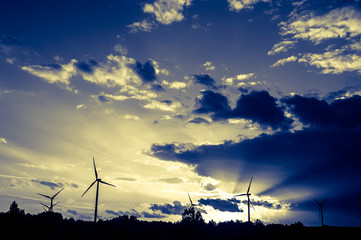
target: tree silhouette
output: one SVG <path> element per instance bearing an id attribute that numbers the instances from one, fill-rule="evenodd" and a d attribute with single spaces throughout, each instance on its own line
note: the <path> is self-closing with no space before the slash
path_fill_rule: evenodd
<path id="1" fill-rule="evenodd" d="M 18 204 L 17 205 L 16 201 L 13 201 L 11 205 L 10 206 L 8 213 L 14 215 L 25 215 L 25 211 L 23 209 L 19 209 Z"/>
<path id="2" fill-rule="evenodd" d="M 204 220 L 202 216 L 200 211 L 197 211 L 197 213 L 192 205 L 190 208 L 187 208 L 183 211 L 182 216 L 182 222 L 191 222 L 200 223 L 204 223 Z"/>

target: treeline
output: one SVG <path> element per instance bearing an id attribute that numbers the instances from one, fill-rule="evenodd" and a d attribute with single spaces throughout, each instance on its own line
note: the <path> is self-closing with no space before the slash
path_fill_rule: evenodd
<path id="1" fill-rule="evenodd" d="M 266 225 L 259 221 L 255 223 L 244 223 L 237 221 L 232 221 L 217 223 L 212 221 L 206 223 L 200 219 L 193 221 L 183 218 L 183 220 L 175 223 L 158 221 L 154 222 L 142 221 L 133 216 L 121 216 L 108 220 L 100 220 L 95 223 L 81 220 L 68 219 L 64 219 L 60 213 L 50 212 L 44 212 L 34 215 L 26 213 L 13 204 L 8 212 L 4 213 L 0 213 L 0 239 L 95 239 L 120 239 L 124 240 L 145 239 L 149 240 L 156 239 L 160 240 L 171 239 L 181 240 L 186 239 L 266 239 L 332 239 L 349 239 L 358 238 L 361 233 L 361 228 L 331 227 L 306 227 L 300 222 L 291 225 L 275 224 L 268 224 Z"/>

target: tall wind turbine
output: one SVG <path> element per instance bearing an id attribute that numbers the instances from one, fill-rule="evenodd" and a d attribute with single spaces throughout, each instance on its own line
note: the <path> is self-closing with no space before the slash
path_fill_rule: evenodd
<path id="1" fill-rule="evenodd" d="M 195 204 L 194 205 L 189 194 L 188 192 L 188 196 L 191 204 L 191 208 L 194 208 Z"/>
<path id="2" fill-rule="evenodd" d="M 94 222 L 96 222 L 97 218 L 98 199 L 99 189 L 99 183 L 102 183 L 110 186 L 115 187 L 114 185 L 108 183 L 101 180 L 98 176 L 95 163 L 94 156 L 93 159 L 93 163 L 94 167 L 95 175 L 96 180 L 94 181 L 82 195 L 81 197 L 83 197 L 88 190 L 96 183 L 97 183 L 96 196 L 95 205 Z"/>
<path id="3" fill-rule="evenodd" d="M 324 199 L 320 204 L 315 198 L 314 200 L 318 206 L 319 208 L 319 212 L 321 220 L 322 227 L 323 225 L 324 227 L 323 215 L 323 211 L 324 203 L 326 199 Z"/>
<path id="4" fill-rule="evenodd" d="M 248 222 L 250 222 L 250 205 L 251 203 L 254 210 L 254 207 L 250 199 L 250 197 L 251 193 L 249 193 L 251 185 L 253 178 L 253 176 L 250 181 L 249 186 L 247 192 L 248 193 L 236 195 L 233 197 L 242 196 L 247 196 L 248 210 Z"/>
<path id="5" fill-rule="evenodd" d="M 46 206 L 47 207 L 49 212 L 52 212 L 53 211 L 53 207 L 57 204 L 58 204 L 58 202 L 55 204 L 53 204 L 53 202 L 54 198 L 65 188 L 62 188 L 61 190 L 56 193 L 56 194 L 51 197 L 43 194 L 37 193 L 39 195 L 50 199 L 51 203 L 50 201 L 50 207 Z M 42 204 L 43 206 L 45 205 L 43 204 Z"/>

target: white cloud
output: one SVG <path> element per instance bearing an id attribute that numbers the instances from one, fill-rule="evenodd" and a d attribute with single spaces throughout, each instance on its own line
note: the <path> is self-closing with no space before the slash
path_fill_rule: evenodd
<path id="1" fill-rule="evenodd" d="M 187 83 L 178 81 L 170 82 L 169 82 L 165 80 L 163 80 L 162 83 L 163 85 L 167 86 L 172 89 L 182 89 L 187 87 L 188 85 Z"/>
<path id="2" fill-rule="evenodd" d="M 336 50 L 318 54 L 307 53 L 302 56 L 299 60 L 299 62 L 304 62 L 316 67 L 322 69 L 321 73 L 328 74 L 332 73 L 335 74 L 339 74 L 346 71 L 358 71 L 359 74 L 361 74 L 361 56 L 354 54 L 344 54 L 344 51 L 340 50 L 341 49 L 336 49 Z"/>
<path id="3" fill-rule="evenodd" d="M 206 71 L 214 71 L 215 69 L 215 67 L 211 61 L 206 61 L 202 66 L 206 68 Z"/>
<path id="4" fill-rule="evenodd" d="M 229 78 L 223 77 L 222 80 L 226 83 L 224 84 L 231 85 L 236 84 L 235 81 L 243 81 L 249 79 L 255 78 L 255 74 L 253 73 L 249 73 L 245 74 L 241 74 L 237 75 L 234 77 L 227 77 Z M 239 82 L 238 85 L 240 84 Z"/>
<path id="5" fill-rule="evenodd" d="M 315 12 L 305 11 L 298 13 L 292 13 L 289 21 L 280 23 L 280 33 L 284 39 L 280 42 L 275 44 L 272 49 L 268 52 L 268 55 L 274 55 L 281 52 L 287 52 L 290 48 L 294 48 L 299 41 L 304 41 L 311 42 L 315 47 L 326 41 L 338 40 L 331 42 L 328 48 L 322 49 L 317 48 L 317 53 L 298 53 L 299 57 L 297 62 L 302 62 L 318 68 L 325 74 L 339 74 L 346 71 L 356 71 L 361 74 L 361 57 L 359 53 L 361 49 L 361 44 L 360 40 L 361 34 L 361 12 L 350 6 L 348 7 L 338 8 L 334 9 L 323 15 L 317 16 Z M 288 62 L 293 62 L 297 61 L 297 56 L 291 56 L 281 59 L 270 67 L 281 66 Z M 343 41 L 341 47 L 339 44 L 341 38 Z"/>
<path id="6" fill-rule="evenodd" d="M 192 1 L 190 0 L 157 0 L 152 4 L 145 4 L 143 9 L 144 13 L 150 13 L 155 15 L 157 21 L 161 23 L 166 25 L 170 24 L 174 22 L 179 22 L 183 20 L 184 19 L 184 15 L 182 14 L 184 7 L 190 6 Z"/>
<path id="7" fill-rule="evenodd" d="M 270 0 L 228 0 L 229 5 L 229 9 L 232 11 L 234 11 L 238 12 L 243 9 L 252 9 L 255 4 L 259 2 L 270 2 Z"/>
<path id="8" fill-rule="evenodd" d="M 1 137 L 0 138 L 0 143 L 4 143 L 7 144 L 7 140 L 5 138 Z"/>
<path id="9" fill-rule="evenodd" d="M 84 104 L 80 104 L 76 106 L 76 109 L 82 109 L 86 108 L 86 105 Z"/>
<path id="10" fill-rule="evenodd" d="M 113 49 L 114 49 L 115 52 L 117 52 L 122 55 L 126 55 L 128 54 L 128 50 L 127 48 L 122 46 L 121 44 L 116 44 Z"/>
<path id="11" fill-rule="evenodd" d="M 117 56 L 110 54 L 112 55 L 107 56 L 108 61 L 104 64 L 102 64 L 94 69 L 92 73 L 82 73 L 83 79 L 90 82 L 94 83 L 98 85 L 103 85 L 109 87 L 120 86 L 124 86 L 129 84 L 133 84 L 140 85 L 142 80 L 139 77 L 130 66 L 135 64 L 136 62 L 134 59 L 123 56 Z"/>
<path id="12" fill-rule="evenodd" d="M 140 117 L 139 117 L 135 115 L 127 114 L 128 115 L 124 115 L 123 118 L 127 120 L 140 120 Z"/>
<path id="13" fill-rule="evenodd" d="M 77 73 L 75 65 L 76 62 L 77 64 L 77 60 L 73 59 L 70 63 L 61 65 L 62 64 L 46 65 L 41 65 L 23 66 L 21 69 L 30 73 L 47 81 L 52 84 L 54 84 L 55 83 L 65 87 L 66 89 L 70 90 L 72 89 L 68 86 L 70 85 L 70 81 L 69 79 Z"/>
<path id="14" fill-rule="evenodd" d="M 272 49 L 268 52 L 268 55 L 274 55 L 281 52 L 287 52 L 288 50 L 289 49 L 295 46 L 296 41 L 292 40 L 284 40 L 280 42 L 275 44 Z"/>
<path id="15" fill-rule="evenodd" d="M 136 33 L 140 31 L 149 32 L 155 27 L 156 27 L 156 24 L 154 22 L 150 22 L 145 19 L 143 21 L 139 22 L 135 22 L 131 24 L 130 24 L 126 26 L 130 29 L 129 32 L 132 33 Z"/>
<path id="16" fill-rule="evenodd" d="M 285 64 L 290 62 L 294 62 L 297 61 L 297 57 L 295 56 L 291 56 L 283 59 L 278 60 L 277 62 L 270 66 L 272 67 L 281 66 Z"/>
<path id="17" fill-rule="evenodd" d="M 179 102 L 163 101 L 156 101 L 154 100 L 144 105 L 143 107 L 147 109 L 155 109 L 165 111 L 169 111 L 174 112 L 177 108 L 181 107 L 181 104 Z"/>
<path id="18" fill-rule="evenodd" d="M 283 22 L 280 24 L 281 28 L 281 35 L 285 36 L 287 35 L 294 39 L 309 40 L 315 44 L 319 44 L 323 41 L 330 39 L 341 38 L 350 38 L 357 37 L 361 35 L 361 14 L 352 7 L 346 7 L 342 8 L 335 9 L 326 14 L 321 16 L 317 16 L 313 13 L 305 15 L 299 16 L 295 18 L 288 22 Z"/>

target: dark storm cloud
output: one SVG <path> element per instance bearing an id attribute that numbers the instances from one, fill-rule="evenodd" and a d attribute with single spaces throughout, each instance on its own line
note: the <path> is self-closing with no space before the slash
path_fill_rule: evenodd
<path id="1" fill-rule="evenodd" d="M 157 78 L 155 69 L 151 61 L 147 61 L 146 63 L 142 64 L 141 63 L 137 61 L 134 67 L 135 72 L 140 76 L 144 83 L 150 83 L 156 80 L 156 78 Z"/>
<path id="2" fill-rule="evenodd" d="M 285 117 L 284 115 L 283 108 L 277 105 L 276 99 L 271 96 L 267 91 L 253 91 L 248 94 L 242 94 L 238 100 L 236 108 L 232 110 L 231 116 L 234 118 L 242 118 L 246 119 L 251 120 L 258 123 L 262 126 L 269 126 L 275 130 L 279 128 L 283 130 L 289 129 L 292 122 L 292 120 Z"/>
<path id="3" fill-rule="evenodd" d="M 186 206 L 182 205 L 180 201 L 175 201 L 174 200 L 173 205 L 168 203 L 162 204 L 152 204 L 150 208 L 148 208 L 154 211 L 159 211 L 164 214 L 168 214 L 181 215 L 182 213 L 186 208 Z"/>
<path id="4" fill-rule="evenodd" d="M 159 84 L 152 84 L 151 88 L 153 88 L 151 89 L 157 92 L 164 92 L 165 90 L 163 86 Z"/>
<path id="5" fill-rule="evenodd" d="M 167 216 L 155 213 L 149 213 L 144 211 L 140 214 L 142 214 L 144 218 L 157 218 L 159 219 L 164 218 Z"/>
<path id="6" fill-rule="evenodd" d="M 98 95 L 98 100 L 103 103 L 111 102 L 112 100 L 108 97 L 104 95 Z"/>
<path id="7" fill-rule="evenodd" d="M 285 105 L 305 126 L 303 130 L 285 131 L 268 134 L 262 134 L 252 139 L 245 139 L 238 142 L 227 141 L 217 145 L 203 145 L 186 148 L 184 144 L 154 144 L 151 148 L 153 156 L 166 160 L 182 162 L 196 166 L 195 171 L 201 175 L 212 176 L 215 170 L 238 174 L 237 169 L 247 174 L 267 178 L 279 178 L 279 183 L 258 194 L 265 195 L 276 195 L 285 191 L 293 192 L 306 191 L 316 192 L 315 198 L 331 198 L 340 203 L 342 199 L 354 192 L 361 192 L 361 186 L 357 183 L 361 182 L 360 170 L 361 166 L 360 154 L 361 132 L 361 96 L 354 96 L 349 98 L 336 100 L 330 103 L 323 100 L 298 96 L 282 99 Z M 353 216 L 355 211 L 361 213 L 361 207 L 357 202 L 356 198 L 349 198 L 346 204 L 341 204 L 337 209 L 336 204 L 330 206 L 331 211 L 342 211 Z M 278 205 L 268 205 L 264 202 L 256 203 L 267 207 L 278 208 Z M 349 204 L 354 208 L 344 206 Z M 211 109 L 225 109 L 221 107 Z"/>
<path id="8" fill-rule="evenodd" d="M 319 100 L 315 98 L 308 98 L 296 95 L 295 97 L 288 98 L 283 101 L 289 106 L 291 110 L 300 120 L 302 123 L 309 124 L 314 127 L 325 127 L 348 128 L 356 128 L 361 126 L 361 96 L 354 96 L 350 98 L 336 100 L 329 104 L 323 100 Z"/>
<path id="9" fill-rule="evenodd" d="M 224 212 L 243 212 L 243 210 L 239 208 L 237 203 L 240 203 L 240 201 L 235 199 L 225 199 L 227 200 L 219 199 L 203 199 L 203 198 L 197 201 L 202 205 L 211 206 L 215 209 Z"/>
<path id="10" fill-rule="evenodd" d="M 203 91 L 201 97 L 196 99 L 196 108 L 193 112 L 197 114 L 208 114 L 210 113 L 213 120 L 223 120 L 233 118 L 241 118 L 253 121 L 259 124 L 263 127 L 270 127 L 275 130 L 279 129 L 286 130 L 290 128 L 293 121 L 285 116 L 283 111 L 283 107 L 277 105 L 277 100 L 271 96 L 265 91 L 253 91 L 248 94 L 242 94 L 238 100 L 236 107 L 232 110 L 229 105 L 228 100 L 224 95 L 208 90 L 207 91 Z"/>
<path id="11" fill-rule="evenodd" d="M 203 118 L 197 117 L 195 118 L 194 118 L 187 122 L 189 123 L 200 124 L 205 123 L 203 124 L 207 124 L 211 123 L 207 120 Z"/>
<path id="12" fill-rule="evenodd" d="M 198 75 L 193 75 L 194 79 L 195 79 L 195 83 L 196 83 L 207 86 L 208 87 L 215 89 L 217 89 L 216 85 L 214 84 L 216 83 L 215 80 L 208 75 L 206 74 L 202 74 Z"/>
<path id="13" fill-rule="evenodd" d="M 97 61 L 94 59 L 87 59 L 89 60 L 80 61 L 76 63 L 75 64 L 76 68 L 81 71 L 88 74 L 92 74 L 94 72 L 94 68 L 98 66 L 99 65 Z"/>
<path id="14" fill-rule="evenodd" d="M 220 119 L 224 119 L 228 117 L 231 110 L 230 105 L 229 107 L 228 99 L 223 95 L 210 90 L 206 90 L 201 92 L 202 95 L 198 98 L 196 100 L 196 107 L 197 107 L 193 112 L 197 114 L 207 114 L 211 113 L 211 117 L 215 120 Z"/>
<path id="15" fill-rule="evenodd" d="M 255 206 L 260 206 L 271 209 L 281 209 L 282 207 L 283 206 L 279 203 L 272 203 L 267 201 L 261 200 L 256 200 L 258 201 L 251 200 L 254 207 Z M 243 200 L 242 203 L 244 204 L 248 204 L 248 200 Z"/>
<path id="16" fill-rule="evenodd" d="M 120 211 L 106 210 L 105 212 L 112 215 L 117 216 L 123 216 L 125 215 L 130 216 L 134 216 L 141 219 L 142 215 L 134 209 L 129 210 L 131 211 Z"/>
<path id="17" fill-rule="evenodd" d="M 45 186 L 50 187 L 53 191 L 55 188 L 59 188 L 63 187 L 63 184 L 59 183 L 55 183 L 47 181 L 31 180 L 33 182 L 38 183 Z"/>

